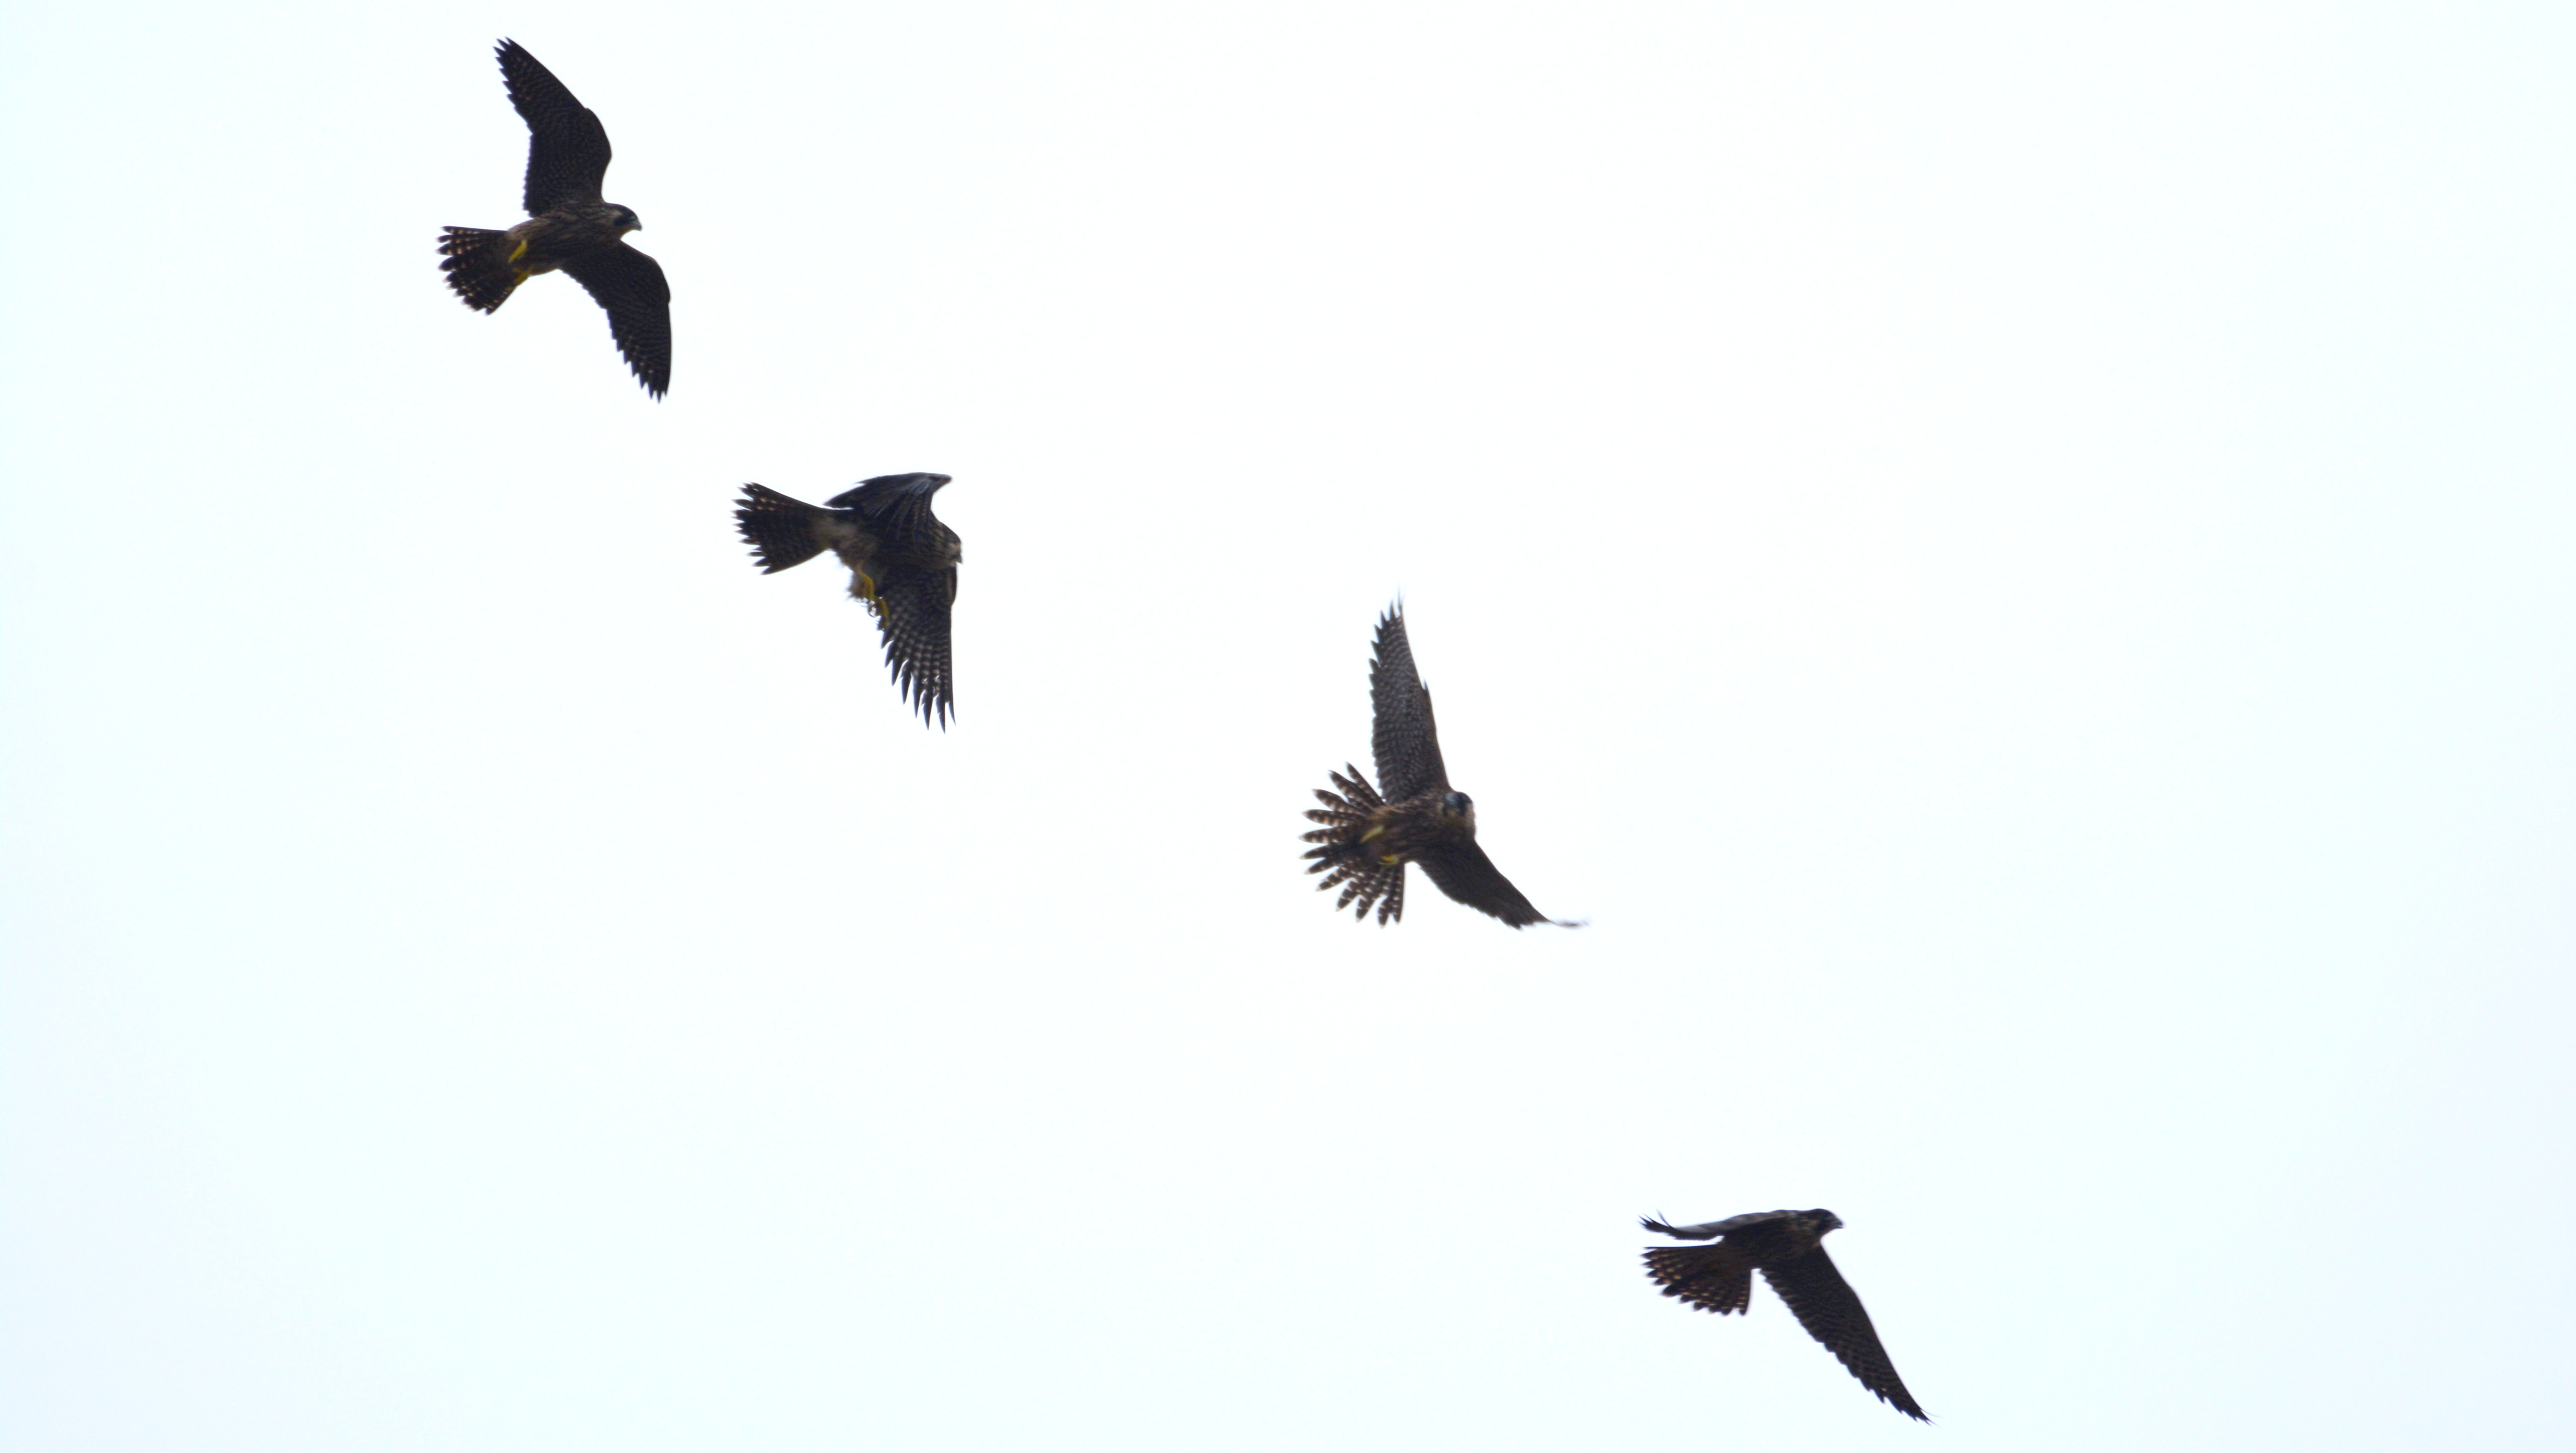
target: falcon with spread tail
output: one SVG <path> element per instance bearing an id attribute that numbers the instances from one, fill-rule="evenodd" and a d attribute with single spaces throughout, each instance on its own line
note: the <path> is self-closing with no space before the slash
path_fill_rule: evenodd
<path id="1" fill-rule="evenodd" d="M 1748 1310 L 1752 1272 L 1758 1269 L 1804 1327 L 1870 1391 L 1911 1418 L 1930 1421 L 1900 1380 L 1859 1298 L 1820 1245 L 1823 1236 L 1845 1224 L 1830 1210 L 1752 1212 L 1701 1225 L 1674 1226 L 1655 1219 L 1640 1219 L 1645 1229 L 1685 1240 L 1716 1240 L 1714 1247 L 1649 1247 L 1643 1254 L 1649 1276 L 1662 1286 L 1663 1294 L 1720 1315 Z"/>
<path id="2" fill-rule="evenodd" d="M 954 711 L 949 619 L 957 591 L 961 538 L 932 513 L 932 496 L 952 479 L 943 473 L 907 473 L 874 477 L 816 507 L 754 483 L 745 485 L 736 509 L 738 528 L 766 573 L 784 570 L 831 549 L 853 573 L 850 593 L 877 615 L 887 662 L 899 691 L 929 724 L 935 713 L 943 731 Z"/>
<path id="3" fill-rule="evenodd" d="M 510 99 L 532 133 L 522 201 L 529 218 L 504 231 L 450 226 L 439 247 L 450 287 L 470 306 L 487 313 L 497 310 L 519 284 L 537 273 L 565 271 L 606 311 L 617 347 L 649 394 L 659 399 L 667 391 L 671 364 L 669 290 L 659 263 L 621 240 L 641 223 L 632 209 L 602 200 L 601 188 L 612 151 L 602 123 L 546 67 L 514 40 L 503 39 L 495 47 Z"/>
<path id="4" fill-rule="evenodd" d="M 1540 922 L 1575 928 L 1579 923 L 1547 919 L 1501 874 L 1477 843 L 1473 800 L 1450 786 L 1441 756 L 1429 693 L 1417 675 L 1400 606 L 1389 609 L 1379 622 L 1371 679 L 1374 715 L 1373 746 L 1378 778 L 1375 790 L 1354 765 L 1330 776 L 1338 791 L 1315 790 L 1324 807 L 1304 814 L 1324 827 L 1304 834 L 1311 872 L 1326 874 L 1318 889 L 1344 886 L 1336 908 L 1358 903 L 1354 916 L 1364 920 L 1374 905 L 1380 925 L 1402 918 L 1406 864 L 1417 864 L 1443 893 L 1516 929 Z"/>

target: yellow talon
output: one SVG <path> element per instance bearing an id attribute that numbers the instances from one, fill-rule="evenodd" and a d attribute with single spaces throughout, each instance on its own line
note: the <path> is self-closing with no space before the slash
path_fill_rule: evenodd
<path id="1" fill-rule="evenodd" d="M 1379 861 L 1384 865 L 1398 865 L 1404 860 L 1398 855 L 1382 855 Z"/>
<path id="2" fill-rule="evenodd" d="M 1370 841 L 1384 833 L 1385 829 L 1382 824 L 1372 827 L 1358 840 L 1363 843 Z"/>
<path id="3" fill-rule="evenodd" d="M 523 239 L 516 244 L 508 259 L 508 263 L 515 264 L 521 260 L 528 248 L 528 242 Z"/>

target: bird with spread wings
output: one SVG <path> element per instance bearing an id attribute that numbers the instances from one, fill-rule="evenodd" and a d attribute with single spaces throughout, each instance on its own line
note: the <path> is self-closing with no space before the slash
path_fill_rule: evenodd
<path id="1" fill-rule="evenodd" d="M 1374 905 L 1380 925 L 1401 920 L 1407 863 L 1417 864 L 1444 894 L 1516 928 L 1539 923 L 1579 926 L 1545 917 L 1501 874 L 1477 842 L 1473 799 L 1451 788 L 1441 756 L 1429 693 L 1417 674 L 1400 606 L 1389 609 L 1379 622 L 1371 679 L 1376 788 L 1353 766 L 1329 775 L 1339 792 L 1315 789 L 1323 808 L 1305 814 L 1323 828 L 1305 833 L 1303 840 L 1321 845 L 1306 852 L 1310 872 L 1326 874 L 1318 889 L 1344 886 L 1336 908 L 1356 904 L 1355 917 L 1364 920 Z"/>
<path id="2" fill-rule="evenodd" d="M 659 263 L 621 240 L 641 224 L 632 209 L 602 200 L 602 185 L 612 152 L 603 124 L 544 66 L 515 40 L 503 39 L 495 47 L 510 99 L 532 133 L 522 199 L 529 218 L 505 230 L 446 227 L 439 247 L 448 283 L 467 305 L 487 313 L 497 310 L 521 282 L 537 274 L 561 269 L 582 285 L 607 314 L 615 343 L 646 391 L 657 399 L 667 391 L 671 366 L 670 293 Z"/>
<path id="3" fill-rule="evenodd" d="M 850 592 L 878 617 L 887 663 L 897 686 L 928 724 L 935 713 L 943 730 L 954 710 L 949 621 L 957 591 L 961 538 L 932 513 L 932 496 L 952 480 L 944 474 L 918 472 L 874 477 L 816 507 L 754 483 L 745 485 L 736 509 L 737 527 L 767 574 L 790 568 L 830 548 L 852 572 Z"/>
<path id="4" fill-rule="evenodd" d="M 1649 1247 L 1643 1254 L 1649 1276 L 1663 1287 L 1663 1294 L 1720 1315 L 1747 1312 L 1753 1271 L 1758 1269 L 1804 1327 L 1870 1391 L 1913 1419 L 1930 1421 L 1900 1380 L 1861 1302 L 1820 1244 L 1823 1236 L 1845 1224 L 1830 1210 L 1752 1212 L 1700 1225 L 1675 1226 L 1650 1218 L 1640 1220 L 1645 1229 L 1685 1240 L 1717 1241 L 1713 1247 Z"/>

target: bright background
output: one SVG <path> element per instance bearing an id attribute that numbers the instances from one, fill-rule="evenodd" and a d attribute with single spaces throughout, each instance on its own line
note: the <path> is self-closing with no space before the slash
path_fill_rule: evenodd
<path id="1" fill-rule="evenodd" d="M 2523 1449 L 2564 1446 L 2575 1264 L 2576 946 L 2576 354 L 2576 12 L 2541 5 L 1312 3 L 937 4 L 21 7 L 0 45 L 7 875 L 0 1435 L 13 1450 Z M 1399 591 L 1487 847 L 1542 909 L 1592 926 L 1513 933 L 1416 885 L 1405 924 L 1355 927 L 1299 871 L 1307 791 L 1366 750 L 1370 627 Z M 674 391 L 649 402 L 576 286 L 546 277 L 485 318 L 441 286 L 438 228 L 513 223 L 526 141 L 489 51 L 520 38 L 606 120 L 610 184 L 674 286 Z M 836 568 L 758 576 L 728 517 L 743 480 L 811 498 L 912 468 L 955 474 L 938 507 L 965 540 L 953 730 L 908 716 Z M 1813 1205 L 1850 1222 L 1831 1244 L 1937 1429 L 1876 1405 L 1760 1290 L 1747 1320 L 1701 1317 L 1652 1294 L 1634 1220 Z"/>

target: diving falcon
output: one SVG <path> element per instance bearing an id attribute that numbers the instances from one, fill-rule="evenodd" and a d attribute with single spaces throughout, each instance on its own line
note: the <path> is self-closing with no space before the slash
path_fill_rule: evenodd
<path id="1" fill-rule="evenodd" d="M 1845 1225 L 1832 1211 L 1820 1209 L 1750 1213 L 1698 1225 L 1674 1226 L 1652 1218 L 1640 1218 L 1645 1229 L 1681 1239 L 1718 1242 L 1713 1247 L 1649 1247 L 1643 1254 L 1649 1276 L 1662 1286 L 1663 1294 L 1717 1314 L 1744 1313 L 1749 1305 L 1751 1272 L 1758 1269 L 1808 1332 L 1837 1357 L 1864 1387 L 1911 1418 L 1930 1421 L 1900 1380 L 1861 1302 L 1820 1244 L 1824 1235 Z"/>
<path id="2" fill-rule="evenodd" d="M 658 399 L 667 391 L 671 361 L 669 290 L 659 263 L 621 240 L 641 225 L 633 209 L 603 201 L 600 189 L 612 151 L 602 123 L 547 68 L 515 40 L 503 39 L 495 47 L 510 99 L 532 132 L 522 202 L 530 217 L 504 231 L 450 226 L 439 244 L 449 285 L 470 307 L 492 313 L 531 275 L 558 270 L 568 273 L 607 312 L 616 346 L 648 393 Z"/>
<path id="3" fill-rule="evenodd" d="M 1319 891 L 1345 884 L 1336 908 L 1358 903 L 1354 916 L 1364 921 L 1373 905 L 1380 925 L 1402 918 L 1406 864 L 1415 862 L 1446 896 L 1519 928 L 1540 922 L 1575 928 L 1580 923 L 1546 918 L 1499 872 L 1477 842 L 1473 799 L 1451 788 L 1441 756 L 1430 697 L 1415 668 L 1400 607 L 1391 607 L 1379 620 L 1371 678 L 1376 789 L 1354 765 L 1329 775 L 1339 792 L 1315 789 L 1324 809 L 1304 814 L 1325 827 L 1304 834 L 1311 873 L 1325 873 Z"/>
<path id="4" fill-rule="evenodd" d="M 766 574 L 788 569 L 830 548 L 852 572 L 850 592 L 877 616 L 887 663 L 896 685 L 928 725 L 935 712 L 943 731 L 954 711 L 949 619 L 957 591 L 961 538 L 932 513 L 932 496 L 952 480 L 946 474 L 917 472 L 874 477 L 816 507 L 754 483 L 746 484 L 735 511 L 738 527 Z"/>

